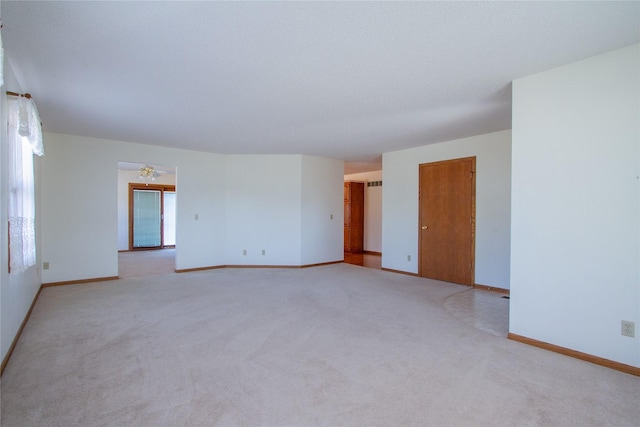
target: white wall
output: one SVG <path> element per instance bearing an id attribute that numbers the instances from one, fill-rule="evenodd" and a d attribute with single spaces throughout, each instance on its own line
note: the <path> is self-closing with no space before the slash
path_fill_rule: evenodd
<path id="1" fill-rule="evenodd" d="M 225 237 L 226 265 L 300 265 L 301 243 L 301 163 L 299 155 L 231 155 L 226 157 L 226 232 Z M 247 250 L 247 255 L 243 255 L 243 250 Z"/>
<path id="2" fill-rule="evenodd" d="M 118 191 L 117 195 L 118 205 L 118 251 L 125 251 L 129 249 L 129 183 L 141 183 L 137 171 L 125 170 L 118 170 Z M 175 185 L 176 181 L 176 175 L 172 173 L 170 174 L 162 174 L 152 183 L 157 184 Z"/>
<path id="3" fill-rule="evenodd" d="M 42 160 L 42 205 L 39 211 L 42 219 L 42 260 L 50 262 L 50 269 L 42 272 L 42 279 L 44 283 L 102 277 L 117 276 L 118 221 L 117 202 L 118 183 L 117 172 L 117 161 L 177 165 L 181 190 L 177 197 L 177 238 L 176 269 L 183 269 L 224 264 L 222 247 L 224 224 L 224 156 L 213 154 L 74 136 L 45 133 L 46 155 Z M 195 220 L 194 213 L 199 213 L 199 220 Z"/>
<path id="4" fill-rule="evenodd" d="M 364 251 L 378 252 L 382 252 L 382 186 L 376 186 L 368 187 L 365 183 L 364 204 Z M 347 175 L 344 176 L 344 181 L 355 181 L 368 183 L 369 182 L 382 180 L 382 171 L 367 172 Z"/>
<path id="5" fill-rule="evenodd" d="M 296 155 L 228 155 L 226 159 L 226 229 L 225 248 L 227 265 L 270 265 L 297 266 L 342 260 L 342 176 L 343 162 L 315 157 Z"/>
<path id="6" fill-rule="evenodd" d="M 177 213 L 176 270 L 226 265 L 302 265 L 302 246 L 307 248 L 305 259 L 309 264 L 342 260 L 342 224 L 340 220 L 319 224 L 319 213 L 338 210 L 335 200 L 342 200 L 342 162 L 295 155 L 222 155 L 57 134 L 46 134 L 48 153 L 42 164 L 42 260 L 50 262 L 50 269 L 43 272 L 43 283 L 117 276 L 118 222 L 118 161 L 125 162 L 175 165 L 177 169 Z M 321 236 L 301 233 L 303 217 L 316 230 L 320 228 L 326 232 Z M 303 182 L 306 189 L 316 189 L 302 195 Z M 340 256 L 334 256 L 335 248 L 340 248 Z M 325 177 L 312 185 L 320 175 Z"/>
<path id="7" fill-rule="evenodd" d="M 306 265 L 343 260 L 344 255 L 343 236 L 343 220 L 344 210 L 343 187 L 343 179 L 344 161 L 308 156 L 301 156 L 302 168 L 302 175 L 301 250 L 301 264 Z"/>
<path id="8" fill-rule="evenodd" d="M 8 203 L 8 157 L 6 135 L 7 111 L 7 98 L 4 93 L 7 89 L 22 94 L 23 90 L 18 83 L 8 61 L 4 63 L 4 76 L 5 84 L 2 88 L 2 96 L 0 96 L 0 132 L 2 136 L 0 142 L 0 206 L 3 206 L 0 210 L 0 252 L 0 345 L 1 361 L 5 358 L 13 340 L 17 333 L 40 286 L 40 271 L 38 267 L 40 260 L 40 252 L 39 241 L 37 241 L 37 259 L 36 266 L 31 267 L 25 273 L 8 272 L 8 249 L 7 212 L 6 207 Z M 36 185 L 36 206 L 38 206 L 40 193 L 38 184 L 41 180 L 39 158 L 35 155 L 34 162 Z M 36 237 L 40 236 L 40 217 L 36 214 Z M 45 139 L 45 154 L 47 149 Z"/>
<path id="9" fill-rule="evenodd" d="M 419 164 L 472 156 L 476 156 L 476 211 L 475 284 L 509 289 L 510 241 L 510 209 L 511 131 L 502 131 L 488 134 L 383 154 L 382 267 L 413 273 L 418 273 L 418 208 Z M 410 255 L 411 261 L 406 260 Z"/>
<path id="10" fill-rule="evenodd" d="M 513 179 L 510 332 L 634 366 L 640 365 L 640 215 L 640 46 L 636 45 L 517 80 L 513 83 Z M 636 321 L 636 339 L 620 336 L 621 320 Z"/>
<path id="11" fill-rule="evenodd" d="M 180 152 L 181 156 L 174 157 L 172 163 L 165 161 L 152 162 L 159 164 L 172 164 L 177 166 L 176 183 L 176 269 L 184 269 L 206 267 L 224 264 L 225 254 L 224 245 L 227 214 L 224 203 L 225 195 L 225 187 L 224 170 L 225 156 L 215 154 L 189 151 Z"/>

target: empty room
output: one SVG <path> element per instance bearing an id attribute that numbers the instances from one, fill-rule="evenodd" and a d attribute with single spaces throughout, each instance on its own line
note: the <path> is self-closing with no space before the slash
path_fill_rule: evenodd
<path id="1" fill-rule="evenodd" d="M 1 1 L 0 202 L 0 422 L 2 426 L 419 426 L 549 425 L 638 426 L 640 418 L 640 45 L 640 2 L 415 2 Z"/>

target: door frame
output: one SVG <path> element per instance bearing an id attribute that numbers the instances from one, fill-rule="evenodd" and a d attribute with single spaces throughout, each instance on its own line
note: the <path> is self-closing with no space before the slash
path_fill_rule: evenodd
<path id="1" fill-rule="evenodd" d="M 421 228 L 424 224 L 421 224 L 422 212 L 422 197 L 423 192 L 421 186 L 420 171 L 423 166 L 431 166 L 456 162 L 471 161 L 471 175 L 470 179 L 472 180 L 471 187 L 471 225 L 470 230 L 471 248 L 470 261 L 471 277 L 469 286 L 475 286 L 475 254 L 476 232 L 476 156 L 457 158 L 434 162 L 422 163 L 418 164 L 418 192 L 419 194 L 418 205 L 418 276 L 423 277 L 427 273 L 423 271 L 422 262 L 423 253 L 422 244 L 423 234 Z"/>
<path id="2" fill-rule="evenodd" d="M 151 184 L 133 183 L 129 183 L 128 205 L 129 218 L 128 216 L 129 232 L 129 251 L 148 250 L 156 250 L 165 248 L 164 243 L 164 191 L 175 192 L 176 185 Z M 160 247 L 146 248 L 134 248 L 133 243 L 134 239 L 133 234 L 133 198 L 134 190 L 153 190 L 161 192 L 160 202 L 161 208 L 161 218 L 160 227 L 161 243 Z"/>

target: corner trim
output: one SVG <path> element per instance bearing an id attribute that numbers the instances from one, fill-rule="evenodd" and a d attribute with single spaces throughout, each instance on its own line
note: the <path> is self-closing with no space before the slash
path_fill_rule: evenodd
<path id="1" fill-rule="evenodd" d="M 97 282 L 114 280 L 118 280 L 120 276 L 109 276 L 103 277 L 84 279 L 67 281 L 53 282 L 43 283 L 41 287 L 63 286 L 66 285 L 79 284 Z"/>
<path id="2" fill-rule="evenodd" d="M 174 269 L 175 273 L 182 273 L 198 271 L 203 271 L 207 270 L 225 268 L 225 267 L 226 266 L 223 265 L 219 266 L 213 266 L 201 267 L 182 269 Z"/>
<path id="3" fill-rule="evenodd" d="M 636 367 L 596 356 L 578 351 L 559 346 L 530 338 L 511 333 L 508 333 L 508 339 L 530 345 L 567 356 L 575 358 L 606 367 L 636 376 L 640 376 L 640 367 Z"/>
<path id="4" fill-rule="evenodd" d="M 416 277 L 420 277 L 419 274 L 415 273 L 408 272 L 404 271 L 391 269 L 387 268 L 381 268 L 382 271 L 385 271 L 400 274 L 412 276 Z"/>
<path id="5" fill-rule="evenodd" d="M 336 264 L 343 263 L 343 260 L 336 260 L 338 261 L 333 261 L 320 263 L 312 264 L 301 265 L 300 268 L 307 268 L 323 266 Z"/>
<path id="6" fill-rule="evenodd" d="M 184 269 L 176 269 L 175 272 L 178 273 L 201 271 L 215 269 L 231 268 L 256 269 L 273 269 L 280 268 L 287 269 L 306 268 L 315 267 L 333 264 L 342 263 L 342 259 L 337 261 L 333 261 L 321 263 L 301 265 L 227 265 L 213 266 L 203 267 Z"/>
<path id="7" fill-rule="evenodd" d="M 291 269 L 300 268 L 303 266 L 295 265 L 225 265 L 224 268 L 232 268 L 237 269 L 235 268 L 244 269 L 271 269 L 278 268 Z"/>
<path id="8" fill-rule="evenodd" d="M 362 253 L 365 254 L 369 255 L 382 256 L 382 253 L 380 252 L 364 250 Z"/>
<path id="9" fill-rule="evenodd" d="M 476 290 L 477 289 L 494 292 L 510 295 L 510 291 L 509 289 L 501 288 L 493 286 L 490 286 L 478 284 L 474 284 L 473 286 Z"/>
<path id="10" fill-rule="evenodd" d="M 2 376 L 15 348 L 23 330 L 25 327 L 29 319 L 33 309 L 38 299 L 43 288 L 42 284 L 38 290 L 17 332 L 0 366 L 0 376 Z"/>

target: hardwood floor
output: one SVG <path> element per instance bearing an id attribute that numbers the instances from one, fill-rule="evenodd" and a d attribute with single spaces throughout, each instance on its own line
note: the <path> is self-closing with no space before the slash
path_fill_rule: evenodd
<path id="1" fill-rule="evenodd" d="M 344 262 L 355 265 L 363 266 L 368 268 L 381 269 L 381 256 L 372 254 L 356 253 L 344 252 Z"/>

